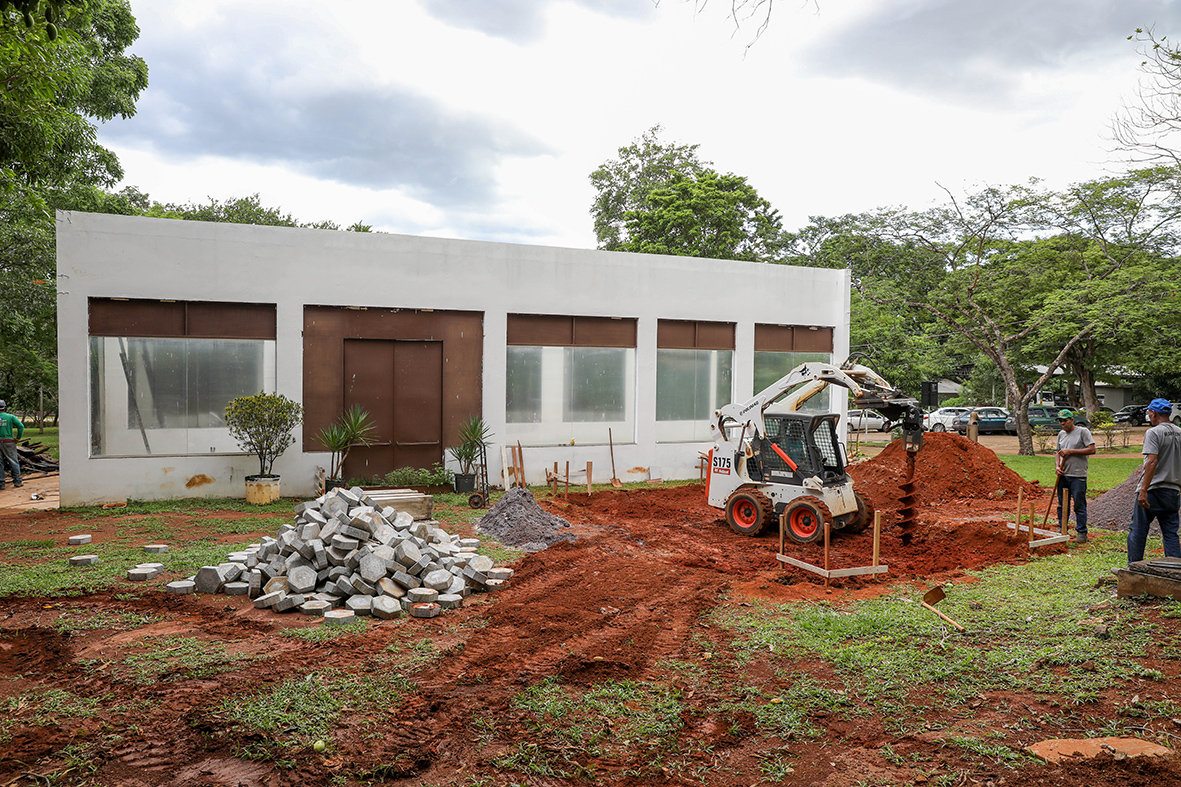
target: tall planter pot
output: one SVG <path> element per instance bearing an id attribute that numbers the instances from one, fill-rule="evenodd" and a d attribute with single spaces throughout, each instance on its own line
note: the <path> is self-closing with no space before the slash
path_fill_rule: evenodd
<path id="1" fill-rule="evenodd" d="M 475 473 L 456 473 L 454 476 L 454 489 L 456 493 L 467 493 L 472 492 L 475 488 Z"/>
<path id="2" fill-rule="evenodd" d="M 254 475 L 245 477 L 246 491 L 246 500 L 247 504 L 264 505 L 276 501 L 280 496 L 280 476 L 264 476 Z"/>

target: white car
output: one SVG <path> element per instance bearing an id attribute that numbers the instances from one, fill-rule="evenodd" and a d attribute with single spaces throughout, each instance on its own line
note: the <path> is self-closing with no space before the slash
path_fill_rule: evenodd
<path id="1" fill-rule="evenodd" d="M 890 431 L 892 425 L 889 420 L 876 411 L 870 410 L 848 410 L 846 424 L 851 431 L 865 431 L 874 430 L 882 432 Z"/>
<path id="2" fill-rule="evenodd" d="M 964 414 L 969 412 L 972 408 L 962 407 L 942 407 L 924 416 L 923 425 L 925 430 L 937 432 L 941 432 L 950 431 L 953 423 L 955 419 Z"/>

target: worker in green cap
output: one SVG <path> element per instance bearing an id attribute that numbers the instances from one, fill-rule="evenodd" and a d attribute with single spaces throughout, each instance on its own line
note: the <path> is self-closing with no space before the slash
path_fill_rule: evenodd
<path id="1" fill-rule="evenodd" d="M 1059 527 L 1063 529 L 1063 494 L 1069 495 L 1074 507 L 1076 524 L 1075 542 L 1083 543 L 1087 542 L 1087 512 L 1086 493 L 1089 456 L 1095 454 L 1096 446 L 1089 429 L 1075 424 L 1073 410 L 1063 408 L 1058 414 L 1060 429 L 1057 439 L 1057 456 L 1056 460 L 1058 475 L 1055 492 L 1058 502 L 1058 515 Z"/>

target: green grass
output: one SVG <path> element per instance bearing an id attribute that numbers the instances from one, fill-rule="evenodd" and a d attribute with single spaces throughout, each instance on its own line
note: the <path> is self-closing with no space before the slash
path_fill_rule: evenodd
<path id="1" fill-rule="evenodd" d="M 54 625 L 55 630 L 63 634 L 70 634 L 101 629 L 108 629 L 116 631 L 130 631 L 159 621 L 163 619 L 153 614 L 123 611 L 105 610 L 68 609 L 62 611 Z"/>
<path id="2" fill-rule="evenodd" d="M 141 684 L 155 683 L 165 678 L 188 679 L 207 677 L 238 668 L 242 662 L 258 658 L 248 654 L 227 654 L 223 642 L 205 641 L 190 637 L 168 636 L 147 638 L 136 644 L 142 651 L 128 656 L 122 661 L 133 680 Z"/>
<path id="3" fill-rule="evenodd" d="M 324 625 L 309 628 L 287 629 L 280 632 L 282 636 L 298 639 L 311 643 L 317 644 L 333 640 L 344 635 L 363 634 L 368 630 L 368 623 L 364 620 L 355 620 L 351 622 L 332 626 Z"/>
<path id="4" fill-rule="evenodd" d="M 101 506 L 82 506 L 61 508 L 63 512 L 77 514 L 85 518 L 97 518 L 147 514 L 147 515 L 173 513 L 205 515 L 209 512 L 226 511 L 235 511 L 259 514 L 276 514 L 287 519 L 292 516 L 296 500 L 289 498 L 283 498 L 265 505 L 252 505 L 239 498 L 186 498 L 182 499 L 142 501 L 138 500 L 127 500 L 127 505 L 106 509 Z"/>
<path id="5" fill-rule="evenodd" d="M 1109 589 L 1095 586 L 1097 579 L 1109 575 L 1110 566 L 1124 563 L 1123 544 L 1102 538 L 1088 547 L 1018 565 L 1001 565 L 976 573 L 978 583 L 946 586 L 948 596 L 939 609 L 966 626 L 967 634 L 957 634 L 918 604 L 917 592 L 902 587 L 892 594 L 839 608 L 823 603 L 726 608 L 715 611 L 712 618 L 735 634 L 735 662 L 743 665 L 759 658 L 769 661 L 785 691 L 779 694 L 780 704 L 769 706 L 767 689 L 749 688 L 735 707 L 749 709 L 766 730 L 807 733 L 807 715 L 820 710 L 856 716 L 871 709 L 889 719 L 899 733 L 922 723 L 928 712 L 954 710 L 982 692 L 1005 691 L 1036 695 L 1068 708 L 1093 702 L 1111 688 L 1126 688 L 1131 695 L 1134 680 L 1161 681 L 1161 674 L 1138 665 L 1152 647 L 1170 645 L 1156 638 L 1155 625 L 1145 620 L 1147 607 L 1136 600 L 1111 599 Z M 793 667 L 800 660 L 830 663 L 835 674 L 835 685 L 811 683 Z M 1088 618 L 1104 619 L 1111 638 L 1100 639 Z M 1169 708 L 1144 709 L 1152 718 L 1167 720 Z M 1099 602 L 1111 604 L 1107 610 L 1091 610 Z M 1155 657 L 1168 659 L 1170 651 L 1161 649 Z M 1171 611 L 1172 604 L 1160 604 L 1162 610 Z"/>
<path id="6" fill-rule="evenodd" d="M 215 712 L 229 720 L 234 727 L 266 732 L 274 747 L 254 754 L 263 759 L 275 759 L 281 755 L 281 750 L 294 746 L 307 746 L 318 740 L 330 741 L 337 721 L 346 709 L 364 716 L 378 709 L 397 708 L 406 694 L 414 690 L 413 684 L 398 675 L 371 673 L 362 676 L 347 675 L 335 670 L 327 670 L 288 681 L 268 690 L 235 696 L 220 703 Z"/>
<path id="7" fill-rule="evenodd" d="M 1142 462 L 1140 455 L 1125 456 L 1090 456 L 1088 471 L 1088 494 L 1092 496 L 1108 490 L 1125 481 Z M 1039 482 L 1043 488 L 1052 488 L 1056 478 L 1054 456 L 1039 456 L 999 455 L 1000 459 L 1010 468 L 1027 480 Z"/>
<path id="8" fill-rule="evenodd" d="M 117 586 L 127 586 L 126 571 L 139 563 L 156 562 L 164 564 L 164 571 L 188 575 L 200 566 L 222 563 L 228 553 L 245 545 L 217 544 L 207 538 L 172 547 L 168 553 L 151 556 L 143 551 L 141 539 L 130 537 L 103 544 L 90 544 L 83 547 L 57 546 L 45 549 L 38 554 L 39 563 L 28 565 L 8 562 L 16 558 L 0 553 L 0 596 L 58 595 L 73 596 Z M 99 556 L 99 562 L 91 566 L 69 566 L 68 557 L 79 554 L 94 554 Z M 156 587 L 158 582 L 147 586 Z"/>
<path id="9" fill-rule="evenodd" d="M 3 706 L 5 718 L 0 724 L 0 741 L 6 740 L 11 735 L 11 727 L 18 721 L 38 726 L 56 726 L 67 720 L 93 717 L 97 714 L 102 698 L 87 698 L 59 689 L 50 689 L 38 688 L 8 699 Z"/>

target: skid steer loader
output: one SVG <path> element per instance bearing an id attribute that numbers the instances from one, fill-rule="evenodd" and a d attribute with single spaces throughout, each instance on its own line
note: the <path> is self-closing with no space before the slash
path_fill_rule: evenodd
<path id="1" fill-rule="evenodd" d="M 838 431 L 839 414 L 814 414 L 799 412 L 804 403 L 833 384 L 851 390 L 857 408 L 876 410 L 891 421 L 902 425 L 908 464 L 906 494 L 913 494 L 913 459 L 922 444 L 922 411 L 916 400 L 896 390 L 869 368 L 847 361 L 839 367 L 824 363 L 803 363 L 746 402 L 730 404 L 714 412 L 710 432 L 716 444 L 710 453 L 707 492 L 709 505 L 724 510 L 727 523 L 738 535 L 758 536 L 769 523 L 786 513 L 786 534 L 797 543 L 809 543 L 822 537 L 825 521 L 835 530 L 860 531 L 873 521 L 873 511 L 853 488 Z M 906 531 L 908 501 L 904 495 L 900 522 Z"/>

